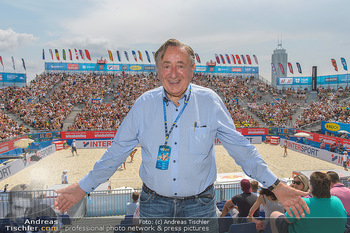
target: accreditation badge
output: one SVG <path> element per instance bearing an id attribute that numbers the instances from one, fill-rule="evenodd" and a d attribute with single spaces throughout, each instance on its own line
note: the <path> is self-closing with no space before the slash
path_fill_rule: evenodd
<path id="1" fill-rule="evenodd" d="M 156 168 L 162 170 L 166 170 L 168 169 L 170 156 L 171 151 L 171 147 L 163 145 L 159 147 L 159 149 L 157 159 Z"/>

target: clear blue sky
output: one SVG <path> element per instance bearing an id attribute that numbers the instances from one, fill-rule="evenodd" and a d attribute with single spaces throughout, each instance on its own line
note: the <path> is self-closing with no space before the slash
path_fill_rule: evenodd
<path id="1" fill-rule="evenodd" d="M 215 60 L 214 54 L 255 54 L 259 60 L 260 74 L 269 80 L 271 75 L 271 55 L 277 46 L 278 40 L 282 38 L 283 46 L 288 54 L 288 61 L 292 63 L 296 72 L 295 62 L 300 62 L 304 76 L 311 76 L 311 66 L 318 65 L 318 75 L 336 74 L 330 60 L 334 57 L 338 64 L 339 73 L 346 73 L 341 66 L 340 57 L 344 57 L 349 65 L 350 61 L 350 13 L 350 0 L 298 0 L 292 1 L 270 0 L 224 0 L 220 1 L 198 0 L 97 0 L 63 0 L 59 1 L 47 0 L 0 0 L 0 55 L 4 60 L 5 72 L 13 72 L 11 56 L 15 58 L 17 72 L 24 72 L 21 61 L 22 57 L 26 61 L 28 80 L 32 79 L 44 70 L 44 64 L 42 58 L 42 49 L 45 49 L 47 61 L 52 61 L 48 53 L 48 49 L 83 49 L 88 49 L 94 59 L 108 56 L 107 50 L 126 50 L 155 51 L 166 39 L 175 38 L 190 45 L 200 57 L 202 61 Z"/>

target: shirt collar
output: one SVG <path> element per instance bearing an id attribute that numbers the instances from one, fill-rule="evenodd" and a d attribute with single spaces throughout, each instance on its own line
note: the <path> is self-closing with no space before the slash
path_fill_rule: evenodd
<path id="1" fill-rule="evenodd" d="M 332 186 L 333 187 L 345 187 L 345 185 L 341 183 L 337 183 Z"/>
<path id="2" fill-rule="evenodd" d="M 180 101 L 183 99 L 187 100 L 185 99 L 187 99 L 189 95 L 189 92 L 191 85 L 190 83 L 187 88 L 185 93 L 184 94 L 179 100 Z M 171 101 L 167 96 L 166 92 L 164 88 L 163 86 L 162 99 L 169 101 Z"/>

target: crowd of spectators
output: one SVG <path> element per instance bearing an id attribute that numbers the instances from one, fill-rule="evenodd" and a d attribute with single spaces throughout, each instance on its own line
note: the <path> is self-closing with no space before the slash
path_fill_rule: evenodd
<path id="1" fill-rule="evenodd" d="M 145 92 L 161 85 L 155 74 L 125 74 L 121 75 L 107 74 L 93 74 L 89 73 L 83 74 L 47 73 L 38 76 L 26 87 L 9 87 L 0 89 L 1 107 L 16 115 L 27 124 L 38 130 L 61 130 L 64 121 L 76 105 L 84 109 L 75 117 L 74 122 L 68 130 L 116 130 L 138 97 Z M 338 101 L 348 96 L 350 88 L 322 88 L 318 90 L 318 101 L 308 105 L 304 103 L 307 91 L 306 89 L 286 89 L 280 90 L 253 78 L 244 78 L 240 76 L 230 77 L 196 74 L 193 79 L 193 83 L 212 89 L 221 96 L 237 127 L 292 127 L 296 128 L 322 120 L 350 123 L 349 105 Z M 17 128 L 16 133 L 29 132 L 22 126 L 15 126 L 3 112 L 2 119 L 1 127 L 5 129 Z M 300 107 L 305 107 L 304 111 L 296 120 L 295 124 L 291 125 L 292 117 Z M 12 136 L 2 133 L 1 138 L 7 138 Z M 249 112 L 255 114 L 261 121 L 256 120 Z M 108 101 L 103 101 L 107 94 L 111 97 Z"/>

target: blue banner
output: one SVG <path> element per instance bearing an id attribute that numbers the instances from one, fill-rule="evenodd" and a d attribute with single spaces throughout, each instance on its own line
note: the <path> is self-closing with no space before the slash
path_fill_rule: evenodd
<path id="1" fill-rule="evenodd" d="M 321 126 L 321 131 L 323 135 L 326 132 L 333 134 L 336 136 L 337 136 L 340 130 L 345 130 L 342 132 L 346 131 L 350 133 L 350 124 L 341 123 L 337 122 L 332 122 L 322 121 Z M 348 111 L 348 107 L 344 107 L 346 111 L 347 109 Z M 350 135 L 349 133 L 348 135 Z"/>
<path id="2" fill-rule="evenodd" d="M 24 73 L 0 73 L 0 85 L 5 83 L 10 84 L 16 85 L 16 83 L 23 84 L 27 83 L 26 82 L 26 74 Z"/>

